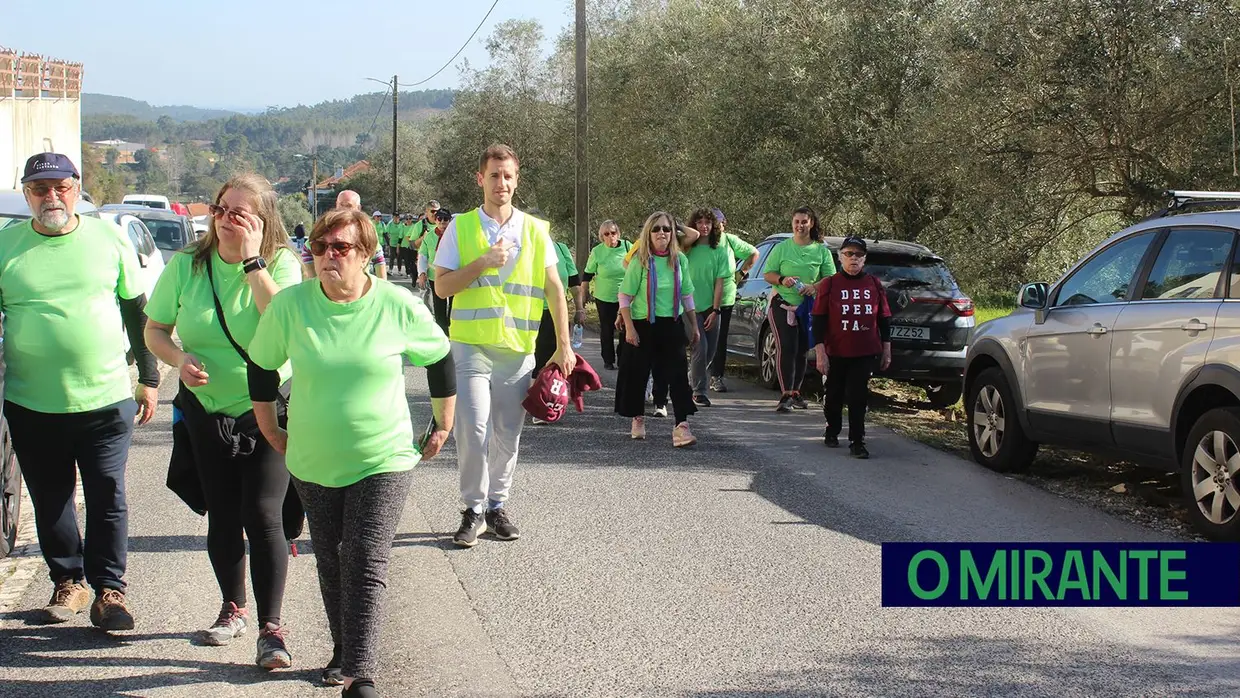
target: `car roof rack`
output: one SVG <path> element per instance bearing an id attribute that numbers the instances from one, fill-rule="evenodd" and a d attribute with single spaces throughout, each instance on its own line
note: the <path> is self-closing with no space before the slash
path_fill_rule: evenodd
<path id="1" fill-rule="evenodd" d="M 1216 206 L 1230 204 L 1234 207 L 1240 208 L 1240 192 L 1193 190 L 1166 190 L 1164 195 L 1171 200 L 1166 207 L 1144 219 L 1149 220 L 1187 212 L 1193 207 Z"/>

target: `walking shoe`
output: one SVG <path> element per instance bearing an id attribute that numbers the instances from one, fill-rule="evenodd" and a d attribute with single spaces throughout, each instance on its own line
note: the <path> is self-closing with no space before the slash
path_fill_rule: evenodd
<path id="1" fill-rule="evenodd" d="M 90 606 L 90 594 L 88 588 L 81 583 L 71 579 L 64 579 L 56 583 L 53 593 L 48 605 L 44 609 L 49 623 L 61 623 L 67 621 Z"/>
<path id="2" fill-rule="evenodd" d="M 334 645 L 333 654 L 329 662 L 322 672 L 321 679 L 323 684 L 329 686 L 338 686 L 343 685 L 343 676 L 341 668 L 341 649 L 339 645 Z"/>
<path id="3" fill-rule="evenodd" d="M 379 698 L 379 694 L 372 679 L 364 678 L 359 678 L 354 680 L 351 684 L 342 694 L 342 698 Z"/>
<path id="4" fill-rule="evenodd" d="M 97 595 L 95 601 L 91 607 L 91 620 L 93 625 L 107 631 L 132 630 L 134 626 L 134 620 L 126 605 L 125 593 L 117 589 L 103 588 Z"/>
<path id="5" fill-rule="evenodd" d="M 654 416 L 659 417 L 668 417 L 667 405 L 657 406 L 654 411 Z"/>
<path id="6" fill-rule="evenodd" d="M 838 438 L 838 437 L 829 435 L 824 432 L 824 445 L 830 448 L 838 448 L 840 444 Z"/>
<path id="7" fill-rule="evenodd" d="M 504 506 L 494 509 L 488 509 L 485 515 L 485 522 L 488 529 L 500 540 L 508 541 L 518 539 L 520 535 L 519 529 L 512 521 Z"/>
<path id="8" fill-rule="evenodd" d="M 792 411 L 792 396 L 788 395 L 784 395 L 780 400 L 775 410 L 780 413 L 787 413 Z"/>
<path id="9" fill-rule="evenodd" d="M 269 670 L 292 667 L 292 656 L 287 649 L 284 636 L 284 631 L 282 627 L 267 623 L 260 631 L 257 641 L 256 662 L 261 668 Z"/>
<path id="10" fill-rule="evenodd" d="M 535 425 L 543 425 L 549 423 L 545 421 L 537 418 L 532 418 L 532 424 Z"/>
<path id="11" fill-rule="evenodd" d="M 796 409 L 808 409 L 809 405 L 798 392 L 791 397 L 791 405 Z"/>
<path id="12" fill-rule="evenodd" d="M 610 363 L 605 363 L 604 366 L 605 370 L 611 371 L 615 370 L 615 365 Z"/>
<path id="13" fill-rule="evenodd" d="M 850 445 L 850 455 L 859 459 L 869 459 L 869 453 L 864 444 L 859 442 L 855 442 Z"/>
<path id="14" fill-rule="evenodd" d="M 696 395 L 693 399 L 694 403 L 699 406 L 707 407 L 711 407 L 711 402 L 706 395 Z"/>
<path id="15" fill-rule="evenodd" d="M 728 392 L 723 377 L 712 377 L 710 380 L 710 390 L 715 392 L 724 393 Z"/>
<path id="16" fill-rule="evenodd" d="M 203 643 L 212 646 L 221 646 L 228 645 L 233 639 L 242 635 L 246 632 L 248 611 L 244 608 L 240 608 L 234 602 L 225 602 L 222 606 L 218 617 L 214 624 L 203 632 Z"/>
<path id="17" fill-rule="evenodd" d="M 682 422 L 673 429 L 673 444 L 676 448 L 691 446 L 696 444 L 697 440 L 691 432 L 687 422 Z"/>
<path id="18" fill-rule="evenodd" d="M 645 440 L 646 435 L 643 417 L 637 417 L 632 419 L 631 432 L 631 439 L 638 440 Z"/>
<path id="19" fill-rule="evenodd" d="M 478 536 L 485 532 L 487 527 L 483 514 L 472 509 L 467 509 L 462 512 L 462 518 L 460 526 L 453 539 L 455 544 L 462 547 L 474 547 L 478 541 Z"/>

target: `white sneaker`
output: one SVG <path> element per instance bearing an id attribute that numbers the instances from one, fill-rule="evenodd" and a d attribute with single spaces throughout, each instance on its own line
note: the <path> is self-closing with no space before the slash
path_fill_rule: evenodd
<path id="1" fill-rule="evenodd" d="M 666 406 L 659 406 L 654 411 L 654 416 L 659 417 L 668 417 L 668 411 Z"/>
<path id="2" fill-rule="evenodd" d="M 203 632 L 203 640 L 205 644 L 213 646 L 222 646 L 227 645 L 234 639 L 244 634 L 247 629 L 246 618 L 249 614 L 245 608 L 238 608 L 233 602 L 227 602 L 223 604 L 217 621 L 208 629 Z"/>

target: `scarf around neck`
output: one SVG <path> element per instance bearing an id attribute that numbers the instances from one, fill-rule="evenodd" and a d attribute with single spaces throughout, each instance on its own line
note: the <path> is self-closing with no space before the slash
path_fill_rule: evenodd
<path id="1" fill-rule="evenodd" d="M 656 257 L 669 258 L 669 263 L 673 272 L 673 319 L 679 319 L 681 311 L 681 282 L 679 262 L 679 257 L 671 259 L 670 247 L 662 253 L 652 250 L 648 265 L 647 283 L 648 319 L 651 324 L 655 324 L 656 314 L 656 290 L 657 284 Z"/>

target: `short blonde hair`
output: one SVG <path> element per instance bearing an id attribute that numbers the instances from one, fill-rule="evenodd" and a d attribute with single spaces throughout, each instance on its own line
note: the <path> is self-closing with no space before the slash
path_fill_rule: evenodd
<path id="1" fill-rule="evenodd" d="M 368 259 L 373 256 L 378 248 L 378 235 L 371 218 L 358 209 L 346 208 L 338 208 L 329 211 L 316 221 L 308 237 L 308 244 L 320 239 L 329 233 L 340 229 L 355 226 L 358 230 L 358 245 Z"/>

